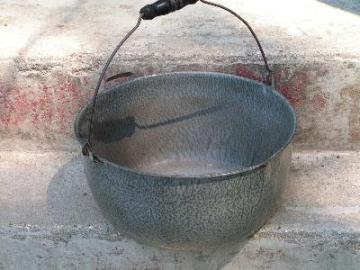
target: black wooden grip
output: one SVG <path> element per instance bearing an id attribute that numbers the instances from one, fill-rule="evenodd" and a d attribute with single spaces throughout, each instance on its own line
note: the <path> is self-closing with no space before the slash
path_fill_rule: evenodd
<path id="1" fill-rule="evenodd" d="M 147 20 L 151 20 L 155 18 L 156 17 L 168 14 L 177 10 L 179 10 L 186 6 L 190 4 L 194 4 L 199 0 L 160 0 L 152 4 L 148 5 L 147 5 L 140 10 L 140 12 L 142 15 L 142 19 Z"/>

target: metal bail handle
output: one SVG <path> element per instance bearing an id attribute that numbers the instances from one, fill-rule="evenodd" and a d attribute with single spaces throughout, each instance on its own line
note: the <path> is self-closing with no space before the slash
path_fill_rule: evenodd
<path id="1" fill-rule="evenodd" d="M 179 10 L 188 5 L 197 3 L 199 1 L 205 4 L 223 9 L 236 17 L 246 25 L 248 29 L 251 33 L 254 38 L 261 53 L 267 73 L 268 73 L 265 79 L 265 82 L 270 85 L 272 84 L 272 71 L 269 66 L 267 60 L 265 53 L 259 40 L 256 34 L 252 28 L 246 20 L 232 10 L 222 5 L 211 2 L 204 0 L 160 0 L 152 4 L 146 6 L 141 9 L 140 12 L 142 15 L 142 19 L 147 20 L 151 20 L 156 17 L 168 14 L 177 10 Z"/>
<path id="2" fill-rule="evenodd" d="M 185 6 L 194 4 L 199 1 L 205 4 L 223 9 L 233 15 L 245 24 L 251 33 L 255 40 L 261 53 L 267 73 L 265 81 L 268 85 L 273 85 L 274 81 L 272 77 L 272 71 L 268 64 L 266 56 L 259 40 L 249 23 L 239 15 L 232 10 L 222 5 L 203 0 L 160 0 L 150 5 L 147 5 L 140 10 L 140 15 L 135 26 L 127 34 L 116 47 L 105 64 L 101 72 L 94 94 L 92 101 L 87 143 L 83 146 L 82 153 L 86 156 L 92 157 L 92 160 L 100 162 L 100 161 L 94 154 L 92 150 L 93 146 L 92 139 L 93 123 L 98 93 L 105 76 L 107 70 L 111 62 L 116 54 L 123 45 L 140 26 L 142 20 L 151 20 L 159 16 L 165 15 L 185 7 Z M 118 76 L 116 75 L 108 79 L 109 81 Z"/>

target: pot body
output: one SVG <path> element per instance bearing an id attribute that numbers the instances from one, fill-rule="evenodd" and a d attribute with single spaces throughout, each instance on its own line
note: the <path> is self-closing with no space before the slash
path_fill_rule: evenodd
<path id="1" fill-rule="evenodd" d="M 94 152 L 99 161 L 84 157 L 85 170 L 90 188 L 104 214 L 116 228 L 141 242 L 164 248 L 198 250 L 239 240 L 250 235 L 259 229 L 271 215 L 278 200 L 282 185 L 286 179 L 291 157 L 291 142 L 295 131 L 296 119 L 293 109 L 283 97 L 268 86 L 236 76 L 214 73 L 189 72 L 185 73 L 173 73 L 135 79 L 99 95 L 98 100 L 93 135 L 95 142 Z M 79 141 L 83 144 L 88 135 L 89 104 L 79 115 L 75 124 L 75 130 Z"/>
<path id="2" fill-rule="evenodd" d="M 271 215 L 278 201 L 282 185 L 287 177 L 291 155 L 291 144 L 284 151 L 266 164 L 252 171 L 237 175 L 213 178 L 206 180 L 195 178 L 177 179 L 152 176 L 147 176 L 104 163 L 97 163 L 84 156 L 85 170 L 90 188 L 97 202 L 107 219 L 109 219 L 116 229 L 143 243 L 164 248 L 187 250 L 202 250 L 211 246 L 224 244 L 233 241 L 238 241 L 256 232 L 267 220 Z"/>

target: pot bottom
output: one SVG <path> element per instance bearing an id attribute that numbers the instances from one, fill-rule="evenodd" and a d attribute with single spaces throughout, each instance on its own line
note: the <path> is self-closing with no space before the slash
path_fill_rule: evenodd
<path id="1" fill-rule="evenodd" d="M 235 170 L 242 169 L 235 165 L 222 162 L 209 160 L 175 159 L 162 159 L 154 162 L 143 164 L 137 164 L 139 165 L 133 169 L 135 169 L 145 173 L 170 176 L 187 177 L 193 177 L 208 176 L 208 177 L 227 174 Z"/>

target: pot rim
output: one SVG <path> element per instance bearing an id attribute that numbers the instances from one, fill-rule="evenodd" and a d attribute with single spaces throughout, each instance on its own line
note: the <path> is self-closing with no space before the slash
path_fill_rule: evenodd
<path id="1" fill-rule="evenodd" d="M 146 173 L 139 170 L 124 166 L 110 161 L 97 155 L 96 156 L 99 161 L 105 165 L 115 167 L 128 172 L 147 177 L 155 177 L 159 179 L 176 179 L 180 180 L 193 179 L 202 180 L 217 179 L 221 179 L 229 177 L 234 177 L 251 173 L 265 166 L 279 155 L 290 145 L 294 138 L 297 126 L 297 117 L 294 109 L 286 98 L 282 94 L 272 87 L 261 82 L 240 76 L 220 72 L 194 71 L 182 71 L 178 72 L 170 72 L 141 76 L 121 83 L 120 85 L 124 85 L 130 84 L 136 81 L 143 80 L 150 78 L 177 75 L 185 76 L 194 75 L 221 76 L 250 82 L 269 89 L 281 100 L 286 103 L 293 120 L 293 128 L 289 137 L 285 143 L 276 151 L 264 161 L 255 165 L 243 168 L 238 170 L 234 170 L 221 174 L 192 176 L 170 175 L 151 173 Z M 80 117 L 91 104 L 89 101 L 77 114 L 74 124 L 74 129 L 77 140 L 83 146 L 85 143 L 85 139 L 80 136 L 79 123 L 80 125 Z M 104 95 L 113 91 L 119 91 L 116 89 L 120 86 L 116 85 L 100 93 L 99 95 Z M 92 154 L 95 154 L 94 150 Z"/>

